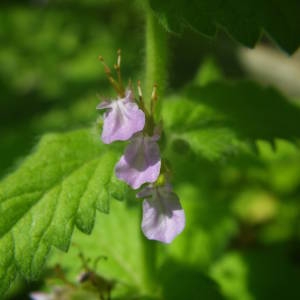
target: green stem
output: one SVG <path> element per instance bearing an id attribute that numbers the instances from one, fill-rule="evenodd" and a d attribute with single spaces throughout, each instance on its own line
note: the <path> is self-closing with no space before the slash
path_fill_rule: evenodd
<path id="1" fill-rule="evenodd" d="M 150 101 L 153 87 L 154 83 L 158 85 L 158 92 L 159 100 L 158 104 L 161 102 L 165 92 L 167 80 L 167 34 L 163 28 L 161 24 L 159 24 L 157 19 L 154 15 L 152 11 L 149 6 L 146 9 L 146 70 L 145 74 L 146 86 L 146 99 Z"/>
<path id="2" fill-rule="evenodd" d="M 159 112 L 159 108 L 165 92 L 166 87 L 167 67 L 167 34 L 157 20 L 149 6 L 147 6 L 145 11 L 146 13 L 146 66 L 145 75 L 146 87 L 145 100 L 147 101 L 146 106 L 150 107 L 151 96 L 154 84 L 157 84 L 158 96 L 157 112 Z M 148 287 L 153 292 L 155 288 L 157 281 L 157 242 L 148 240 L 143 236 L 143 255 L 145 270 L 145 275 Z"/>
<path id="3" fill-rule="evenodd" d="M 142 239 L 142 249 L 144 265 L 144 276 L 146 284 L 146 292 L 151 292 L 152 295 L 155 294 L 155 290 L 157 286 L 157 242 L 156 242 L 152 240 L 148 240 L 143 234 Z M 141 218 L 142 220 L 142 215 Z"/>

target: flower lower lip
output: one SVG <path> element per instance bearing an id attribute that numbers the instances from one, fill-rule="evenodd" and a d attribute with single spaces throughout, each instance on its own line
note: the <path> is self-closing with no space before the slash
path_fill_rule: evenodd
<path id="1" fill-rule="evenodd" d="M 151 197 L 144 200 L 143 206 L 143 210 L 142 229 L 145 235 L 149 239 L 156 240 L 165 243 L 171 243 L 176 236 L 182 232 L 185 226 L 185 215 L 178 198 L 176 194 L 171 190 L 169 185 L 164 185 L 166 186 L 146 188 L 148 194 L 151 190 Z M 143 193 L 143 189 L 142 191 L 139 193 Z"/>

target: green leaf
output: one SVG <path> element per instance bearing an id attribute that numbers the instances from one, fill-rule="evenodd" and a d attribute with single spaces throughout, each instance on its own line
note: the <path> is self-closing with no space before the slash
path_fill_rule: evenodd
<path id="1" fill-rule="evenodd" d="M 209 207 L 208 203 L 199 215 L 199 207 L 204 204 L 202 200 L 198 206 L 199 200 L 198 196 L 189 198 L 189 203 L 184 207 L 189 217 L 187 227 L 182 235 L 178 236 L 170 246 L 151 241 L 156 244 L 155 249 L 159 258 L 159 263 L 152 261 L 155 266 L 154 285 L 149 285 L 147 275 L 148 270 L 145 264 L 144 244 L 146 239 L 141 232 L 139 225 L 140 221 L 141 201 L 131 202 L 112 202 L 112 208 L 110 216 L 105 216 L 98 218 L 95 227 L 91 236 L 87 236 L 78 231 L 74 232 L 73 244 L 68 253 L 53 250 L 53 255 L 49 261 L 48 266 L 53 267 L 59 262 L 69 280 L 73 281 L 82 270 L 82 263 L 78 256 L 79 252 L 83 253 L 84 257 L 91 260 L 90 266 L 101 255 L 107 256 L 107 260 L 101 260 L 93 271 L 108 279 L 113 279 L 120 283 L 112 290 L 112 299 L 183 299 L 183 295 L 187 295 L 187 299 L 198 299 L 197 287 L 201 286 L 201 294 L 206 295 L 205 299 L 222 299 L 218 287 L 199 266 L 205 259 L 205 264 L 209 265 L 210 258 L 216 256 L 217 248 L 224 244 L 224 239 L 229 240 L 228 226 L 224 226 L 224 211 L 220 214 L 214 205 Z M 211 225 L 207 232 L 202 229 L 199 223 L 199 219 L 206 219 Z M 214 212 L 214 220 L 209 219 L 212 215 L 204 217 L 205 213 L 211 213 Z M 186 249 L 189 249 L 189 257 L 186 256 Z M 206 239 L 199 239 L 199 234 Z M 183 201 L 185 195 L 180 193 Z"/>
<path id="2" fill-rule="evenodd" d="M 183 0 L 178 0 L 172 1 L 172 5 L 165 1 L 155 0 L 150 0 L 151 7 L 154 9 L 163 25 L 170 31 L 178 33 L 182 32 L 184 27 L 190 27 L 203 35 L 211 37 L 215 35 L 217 30 L 221 29 L 246 46 L 253 47 L 260 37 L 263 30 L 284 49 L 290 53 L 294 52 L 300 45 L 300 28 L 298 12 L 300 11 L 300 2 L 297 0 L 291 0 L 283 1 L 277 0 L 273 1 L 265 0 L 246 0 L 242 1 L 234 0 L 206 0 L 198 1 L 196 0 L 187 2 Z"/>
<path id="3" fill-rule="evenodd" d="M 277 138 L 292 141 L 300 136 L 299 132 L 300 122 L 300 109 L 289 102 L 275 90 L 262 87 L 250 82 L 237 82 L 233 83 L 219 82 L 213 82 L 203 87 L 191 87 L 186 90 L 183 97 L 175 97 L 168 100 L 163 109 L 163 118 L 173 149 L 178 152 L 186 152 L 189 146 L 192 151 L 201 156 L 212 161 L 225 158 L 247 150 L 246 143 L 255 146 L 256 140 L 265 140 L 274 144 Z"/>
<path id="4" fill-rule="evenodd" d="M 283 139 L 292 140 L 300 137 L 299 129 L 300 123 L 300 111 L 299 107 L 291 103 L 274 89 L 262 87 L 255 83 L 244 81 L 229 83 L 223 82 L 213 83 L 203 88 L 191 88 L 187 93 L 189 98 L 194 100 L 195 103 L 201 103 L 218 115 L 217 120 L 224 122 L 234 130 L 240 137 L 251 140 L 267 140 L 273 142 L 276 138 Z"/>
<path id="5" fill-rule="evenodd" d="M 136 202 L 122 201 L 124 202 L 113 201 L 111 204 L 111 211 L 110 215 L 104 215 L 96 221 L 94 230 L 90 236 L 85 235 L 78 231 L 75 232 L 72 245 L 67 254 L 60 251 L 53 251 L 53 254 L 49 261 L 48 266 L 53 267 L 59 262 L 70 281 L 74 280 L 82 270 L 82 263 L 78 256 L 80 251 L 86 259 L 91 259 L 90 267 L 93 268 L 93 262 L 101 255 L 106 256 L 108 260 L 100 260 L 97 266 L 93 271 L 109 279 L 116 280 L 122 284 L 117 284 L 113 292 L 113 298 L 117 296 L 119 297 L 127 293 L 138 294 L 144 293 L 147 285 L 145 273 L 147 271 L 144 264 L 143 249 L 143 242 L 145 238 L 141 232 L 140 225 L 140 218 L 141 202 L 132 197 Z M 123 299 L 132 299 L 130 297 Z"/>
<path id="6" fill-rule="evenodd" d="M 165 262 L 161 269 L 160 280 L 162 283 L 163 295 L 163 299 L 170 300 L 179 300 L 186 299 L 195 300 L 199 299 L 200 293 L 202 299 L 219 300 L 225 299 L 221 294 L 219 286 L 210 278 L 204 273 L 196 267 L 189 266 L 186 264 L 181 264 L 172 260 L 170 260 Z M 177 282 L 179 284 L 173 284 Z"/>
<path id="7" fill-rule="evenodd" d="M 4 179 L 0 184 L 0 293 L 4 292 L 18 273 L 30 279 L 35 278 L 40 272 L 42 266 L 51 247 L 54 246 L 65 251 L 69 248 L 70 241 L 75 225 L 83 232 L 90 233 L 94 225 L 96 209 L 107 213 L 109 209 L 109 199 L 117 190 L 120 198 L 122 188 L 116 186 L 122 183 L 111 180 L 118 153 L 102 145 L 100 140 L 87 130 L 80 130 L 63 134 L 47 134 L 41 140 L 33 154 L 26 159 L 16 172 Z"/>

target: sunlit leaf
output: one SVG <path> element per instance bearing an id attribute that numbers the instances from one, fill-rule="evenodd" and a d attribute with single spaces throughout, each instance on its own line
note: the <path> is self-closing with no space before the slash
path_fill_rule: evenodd
<path id="1" fill-rule="evenodd" d="M 66 251 L 69 247 L 71 238 L 75 225 L 85 233 L 90 233 L 94 225 L 96 209 L 107 213 L 109 209 L 109 199 L 117 193 L 119 198 L 123 197 L 120 193 L 126 193 L 126 189 L 120 188 L 121 182 L 112 180 L 113 170 L 118 154 L 112 150 L 104 150 L 99 138 L 94 136 L 89 130 L 81 130 L 63 134 L 47 134 L 41 140 L 33 154 L 29 156 L 19 168 L 0 183 L 0 283 L 0 291 L 4 292 L 18 272 L 28 278 L 35 278 L 40 272 L 40 270 L 52 245 Z"/>
<path id="2" fill-rule="evenodd" d="M 241 81 L 235 83 L 217 82 L 213 82 L 203 87 L 191 87 L 186 90 L 181 97 L 175 97 L 166 102 L 163 111 L 163 117 L 171 141 L 175 151 L 180 151 L 184 148 L 184 143 L 189 146 L 192 151 L 212 161 L 222 159 L 237 154 L 244 147 L 243 144 L 246 143 L 253 145 L 260 140 L 265 140 L 274 145 L 277 138 L 293 141 L 299 138 L 300 116 L 300 108 L 290 103 L 274 89 L 261 87 L 254 83 Z"/>

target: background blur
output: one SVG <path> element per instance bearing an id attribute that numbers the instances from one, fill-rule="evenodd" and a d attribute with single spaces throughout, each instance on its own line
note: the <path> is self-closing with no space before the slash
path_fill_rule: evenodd
<path id="1" fill-rule="evenodd" d="M 188 156 L 183 160 L 178 157 L 170 158 L 177 172 L 175 182 L 189 221 L 183 234 L 167 249 L 162 247 L 162 251 L 170 253 L 170 261 L 162 269 L 164 299 L 211 299 L 234 299 L 238 300 L 269 299 L 300 299 L 300 152 L 292 143 L 276 141 L 276 152 L 269 143 L 257 142 L 260 157 L 242 159 L 223 166 L 217 166 L 203 160 Z M 95 108 L 99 101 L 97 95 L 109 97 L 115 95 L 106 79 L 103 69 L 97 58 L 100 53 L 111 66 L 115 60 L 117 48 L 121 48 L 123 52 L 123 77 L 135 81 L 142 78 L 144 55 L 144 31 L 143 16 L 138 3 L 118 0 L 43 0 L 21 1 L 0 1 L 0 177 L 13 170 L 32 149 L 41 135 L 46 132 L 69 130 L 95 124 L 98 115 Z M 255 50 L 244 49 L 221 34 L 213 41 L 186 32 L 183 37 L 170 37 L 170 64 L 169 93 L 174 94 L 191 81 L 204 85 L 206 80 L 214 80 L 251 78 L 264 84 L 276 86 L 287 99 L 296 103 L 300 98 L 300 53 L 288 57 L 266 40 Z M 122 259 L 106 263 L 101 263 L 100 272 L 109 277 L 130 281 L 122 268 L 123 257 L 133 269 L 143 269 L 134 258 L 129 258 L 136 249 L 135 238 L 138 234 L 138 220 L 131 211 L 126 212 L 113 204 L 111 216 L 97 225 L 91 237 L 76 232 L 74 241 L 87 256 L 96 257 L 100 253 L 113 257 L 110 247 L 116 249 Z M 80 268 L 80 262 L 77 258 L 78 250 L 74 245 L 69 254 L 55 252 L 49 264 L 49 268 L 58 262 L 67 270 L 68 276 L 74 277 Z M 9 299 L 27 299 L 29 290 L 41 289 L 44 283 L 43 279 L 34 283 L 19 282 L 11 291 Z M 130 236 L 120 244 L 120 236 L 114 236 L 119 224 Z M 193 171 L 188 174 L 183 171 L 189 167 Z M 179 277 L 182 283 L 174 286 Z M 102 232 L 102 226 L 108 231 Z"/>

